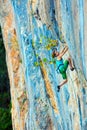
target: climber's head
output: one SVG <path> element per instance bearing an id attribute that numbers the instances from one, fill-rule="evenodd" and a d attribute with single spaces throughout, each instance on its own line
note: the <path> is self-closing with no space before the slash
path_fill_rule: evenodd
<path id="1" fill-rule="evenodd" d="M 54 51 L 53 49 L 52 56 L 53 58 L 57 57 L 59 54 L 59 53 L 56 48 Z"/>

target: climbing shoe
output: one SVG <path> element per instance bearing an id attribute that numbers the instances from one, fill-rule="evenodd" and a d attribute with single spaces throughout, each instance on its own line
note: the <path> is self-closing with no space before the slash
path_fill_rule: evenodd
<path id="1" fill-rule="evenodd" d="M 60 86 L 59 85 L 57 86 L 58 90 L 57 89 L 58 93 L 60 90 Z"/>
<path id="2" fill-rule="evenodd" d="M 76 68 L 72 68 L 70 70 L 72 71 Z"/>

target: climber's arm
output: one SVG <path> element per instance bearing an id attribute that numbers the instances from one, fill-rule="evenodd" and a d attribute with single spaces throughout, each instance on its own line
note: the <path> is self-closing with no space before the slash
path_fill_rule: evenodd
<path id="1" fill-rule="evenodd" d="M 64 48 L 60 53 L 60 57 L 61 57 L 68 51 L 68 47 L 67 46 L 65 47 Z"/>

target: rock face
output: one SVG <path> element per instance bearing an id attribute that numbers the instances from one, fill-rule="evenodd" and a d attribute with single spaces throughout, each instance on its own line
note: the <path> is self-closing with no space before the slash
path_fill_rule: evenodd
<path id="1" fill-rule="evenodd" d="M 12 114 L 13 130 L 87 130 L 87 81 L 86 83 L 87 77 L 87 51 L 86 46 L 87 36 L 86 38 L 87 30 L 87 1 L 85 0 L 33 0 L 0 0 L 0 21 L 3 33 L 4 44 L 6 49 L 6 58 L 8 69 L 10 81 L 10 85 L 12 105 Z M 58 94 L 57 90 L 57 86 L 62 80 L 61 75 L 57 74 L 55 64 L 52 64 L 52 49 L 55 43 L 58 50 L 61 50 L 66 44 L 70 50 L 64 55 L 64 59 L 67 59 L 70 54 L 75 64 L 75 69 L 72 73 L 68 67 L 67 73 L 68 83 L 64 85 Z"/>

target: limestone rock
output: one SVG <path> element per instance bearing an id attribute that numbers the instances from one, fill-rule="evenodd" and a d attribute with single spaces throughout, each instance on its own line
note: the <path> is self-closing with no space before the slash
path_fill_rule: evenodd
<path id="1" fill-rule="evenodd" d="M 13 130 L 87 130 L 87 67 L 86 69 L 87 63 L 87 51 L 86 47 L 87 23 L 87 1 L 85 0 L 25 0 L 0 0 L 0 22 L 3 34 L 4 43 L 6 51 L 6 58 L 9 76 L 10 82 L 10 86 L 12 106 L 12 116 Z M 67 73 L 68 83 L 64 85 L 58 94 L 57 90 L 57 86 L 62 80 L 61 75 L 57 74 L 55 66 L 52 61 L 52 49 L 54 46 L 54 42 L 57 49 L 60 50 L 66 45 L 68 46 L 69 50 L 64 56 L 64 59 L 67 59 L 70 54 L 74 62 L 75 69 L 72 73 L 68 67 Z"/>

